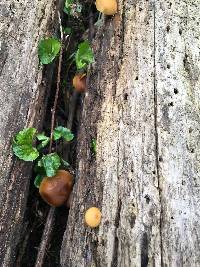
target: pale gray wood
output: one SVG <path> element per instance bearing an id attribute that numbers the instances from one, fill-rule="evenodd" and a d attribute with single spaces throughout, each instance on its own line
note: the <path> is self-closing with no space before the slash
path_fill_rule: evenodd
<path id="1" fill-rule="evenodd" d="M 73 199 L 61 252 L 61 266 L 66 267 L 128 267 L 151 266 L 196 267 L 200 266 L 199 231 L 199 205 L 200 201 L 199 188 L 199 147 L 200 131 L 199 104 L 200 34 L 199 30 L 200 16 L 200 1 L 192 0 L 156 1 L 131 0 L 127 1 L 119 1 L 119 14 L 112 19 L 106 19 L 103 27 L 99 31 L 93 44 L 97 62 L 92 66 L 88 91 L 85 98 L 82 122 L 79 135 L 77 181 L 74 188 Z M 103 218 L 100 227 L 94 230 L 87 228 L 84 223 L 84 213 L 91 205 L 101 208 Z M 95 161 L 90 148 L 90 142 L 97 134 L 97 153 Z"/>
<path id="2" fill-rule="evenodd" d="M 17 160 L 13 155 L 11 148 L 11 141 L 13 137 L 17 132 L 25 127 L 35 126 L 40 128 L 45 110 L 45 101 L 48 90 L 48 81 L 42 80 L 42 69 L 39 65 L 37 53 L 38 42 L 41 38 L 54 33 L 55 22 L 54 18 L 55 12 L 55 4 L 53 0 L 48 1 L 17 0 L 13 1 L 9 0 L 3 0 L 0 4 L 0 102 L 0 266 L 12 266 L 16 253 L 22 227 L 22 219 L 24 214 L 27 197 L 29 189 L 29 184 L 31 169 L 31 164 L 25 164 Z"/>
<path id="3" fill-rule="evenodd" d="M 156 84 L 158 104 L 157 117 L 157 126 L 160 162 L 159 163 L 159 184 L 161 192 L 162 217 L 161 224 L 162 253 L 163 263 L 164 266 L 183 266 L 200 267 L 200 175 L 199 176 L 200 158 L 200 114 L 199 110 L 200 96 L 200 0 L 181 1 L 175 0 L 173 1 L 164 1 L 156 2 L 156 16 L 155 20 L 156 48 Z"/>
<path id="4" fill-rule="evenodd" d="M 73 267 L 78 266 L 144 266 L 148 263 L 152 266 L 160 266 L 161 260 L 160 245 L 160 204 L 156 160 L 154 84 L 154 1 L 120 1 L 120 15 L 106 22 L 94 45 L 96 58 L 96 62 L 92 69 L 90 86 L 85 98 L 82 126 L 80 130 L 80 136 L 77 181 L 74 190 L 73 202 L 63 242 L 61 257 L 63 266 Z M 84 225 L 84 213 L 88 207 L 95 205 L 102 210 L 102 221 L 98 230 L 91 230 Z M 95 126 L 97 133 L 97 148 L 96 163 L 90 161 L 90 144 L 88 140 L 93 134 Z M 95 102 L 95 95 L 98 100 Z"/>

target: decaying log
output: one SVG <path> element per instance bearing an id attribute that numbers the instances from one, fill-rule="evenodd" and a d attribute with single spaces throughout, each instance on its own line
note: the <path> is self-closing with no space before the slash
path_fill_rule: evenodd
<path id="1" fill-rule="evenodd" d="M 55 33 L 55 28 L 57 28 L 55 21 L 55 2 L 52 0 L 48 1 L 44 0 L 40 1 L 18 0 L 19 1 L 2 0 L 0 6 L 1 13 L 0 40 L 0 132 L 0 266 L 11 267 L 14 261 L 18 243 L 20 239 L 23 218 L 29 187 L 30 174 L 32 169 L 32 165 L 22 163 L 14 157 L 11 148 L 11 141 L 13 137 L 17 132 L 25 127 L 33 126 L 37 128 L 41 127 L 42 120 L 45 114 L 46 98 L 51 78 L 52 67 L 46 68 L 46 73 L 47 81 L 42 78 L 43 71 L 39 64 L 37 53 L 38 42 L 41 38 Z"/>
<path id="2" fill-rule="evenodd" d="M 200 91 L 200 1 L 175 0 L 171 1 L 137 0 L 124 1 L 119 0 L 119 14 L 111 18 L 106 18 L 103 26 L 99 30 L 93 43 L 96 60 L 90 71 L 91 75 L 88 91 L 85 97 L 82 122 L 79 135 L 77 180 L 74 188 L 73 199 L 61 252 L 61 263 L 62 267 L 118 266 L 122 267 L 145 266 L 200 266 L 199 235 L 200 231 L 199 222 L 200 185 L 199 166 L 200 151 L 199 147 L 200 135 L 200 118 L 199 113 Z M 102 221 L 100 227 L 93 230 L 86 227 L 84 223 L 84 212 L 90 206 L 98 206 L 102 211 Z M 93 155 L 91 148 L 91 138 L 97 138 L 97 155 Z"/>

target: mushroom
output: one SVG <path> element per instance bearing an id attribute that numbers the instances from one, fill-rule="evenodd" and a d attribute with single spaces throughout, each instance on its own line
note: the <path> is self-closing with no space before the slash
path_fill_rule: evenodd
<path id="1" fill-rule="evenodd" d="M 51 177 L 45 177 L 42 181 L 39 188 L 39 192 L 41 196 L 45 202 L 52 206 L 57 207 L 64 205 L 67 201 L 69 197 L 72 190 L 73 184 L 73 177 L 68 171 L 62 170 L 58 170 L 58 171 L 55 176 Z"/>
<path id="2" fill-rule="evenodd" d="M 98 227 L 101 221 L 101 217 L 102 217 L 101 211 L 97 208 L 96 207 L 92 207 L 88 209 L 85 214 L 85 222 L 87 225 L 88 226 L 92 228 Z"/>
<path id="3" fill-rule="evenodd" d="M 117 13 L 117 1 L 115 0 L 96 0 L 96 6 L 97 10 L 101 12 L 106 15 L 115 15 L 113 14 Z"/>
<path id="4" fill-rule="evenodd" d="M 86 77 L 87 77 L 85 73 L 83 74 L 76 74 L 73 79 L 73 85 L 76 91 L 80 93 L 85 92 L 86 88 Z"/>

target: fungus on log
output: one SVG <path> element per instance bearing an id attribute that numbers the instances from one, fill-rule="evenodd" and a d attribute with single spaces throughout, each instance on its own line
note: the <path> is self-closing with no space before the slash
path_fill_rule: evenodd
<path id="1" fill-rule="evenodd" d="M 199 234 L 200 230 L 199 216 L 200 210 L 199 205 L 200 201 L 199 190 L 200 183 L 199 170 L 200 165 L 199 161 L 200 153 L 199 143 L 200 135 L 200 115 L 199 111 L 200 93 L 200 48 L 199 44 L 200 6 L 197 0 L 188 1 L 176 0 L 172 1 L 136 0 L 127 1 L 119 0 L 119 13 L 113 18 L 106 18 L 104 24 L 98 32 L 93 44 L 96 61 L 91 68 L 88 89 L 84 102 L 82 123 L 80 128 L 77 179 L 74 189 L 69 217 L 61 252 L 61 265 L 73 267 L 134 266 L 200 266 Z M 99 228 L 92 230 L 84 225 L 84 212 L 91 206 L 101 207 L 102 219 Z M 97 153 L 95 158 L 91 150 L 91 140 L 97 137 Z"/>
<path id="2" fill-rule="evenodd" d="M 31 175 L 31 164 L 23 163 L 16 159 L 13 155 L 11 148 L 11 142 L 14 135 L 20 130 L 30 126 L 41 127 L 42 121 L 45 114 L 45 110 L 48 88 L 50 84 L 52 68 L 46 68 L 46 74 L 47 80 L 43 79 L 42 74 L 42 69 L 39 65 L 37 51 L 38 43 L 40 39 L 55 32 L 55 4 L 53 0 L 47 1 L 20 1 L 2 0 L 1 5 L 0 60 L 0 162 L 0 261 L 0 266 L 13 266 L 17 249 L 17 245 L 20 240 L 27 197 L 29 190 L 29 182 Z"/>

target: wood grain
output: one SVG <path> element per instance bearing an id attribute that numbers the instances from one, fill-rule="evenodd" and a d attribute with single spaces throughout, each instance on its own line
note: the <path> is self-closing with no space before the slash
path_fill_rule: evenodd
<path id="1" fill-rule="evenodd" d="M 32 165 L 27 163 L 22 163 L 15 158 L 11 150 L 11 142 L 13 137 L 17 132 L 25 127 L 34 126 L 40 128 L 45 112 L 46 101 L 52 74 L 52 68 L 45 68 L 44 73 L 46 73 L 47 80 L 43 79 L 43 71 L 38 61 L 37 50 L 39 40 L 44 37 L 54 33 L 56 25 L 54 22 L 55 5 L 54 1 L 40 1 L 20 0 L 18 1 L 2 0 L 0 6 L 0 68 L 0 168 L 0 266 L 10 267 L 14 263 L 17 246 L 21 236 L 22 224 L 29 187 L 29 183 L 32 169 Z"/>
<path id="2" fill-rule="evenodd" d="M 159 176 L 161 195 L 162 214 L 161 227 L 162 250 L 163 266 L 200 266 L 200 251 L 199 247 L 200 239 L 200 225 L 199 221 L 200 211 L 199 207 L 200 203 L 200 189 L 199 162 L 200 118 L 199 114 L 200 92 L 200 30 L 199 26 L 200 22 L 200 1 L 179 1 L 165 1 L 156 4 L 155 31 L 156 63 L 155 67 L 156 73 L 156 85 L 158 106 L 157 113 L 157 126 L 160 162 L 159 163 Z"/>
<path id="3" fill-rule="evenodd" d="M 66 267 L 94 267 L 175 266 L 196 267 L 200 266 L 199 233 L 199 151 L 199 96 L 200 44 L 199 39 L 200 1 L 186 1 L 120 0 L 119 5 L 119 13 L 112 18 L 105 18 L 104 24 L 97 34 L 93 44 L 96 60 L 90 71 L 90 79 L 88 91 L 85 97 L 82 123 L 79 134 L 77 175 L 73 195 L 73 201 L 61 251 L 61 266 Z M 96 205 L 102 210 L 102 221 L 99 229 L 91 230 L 84 225 L 84 214 L 87 208 Z M 96 158 L 91 152 L 91 138 L 97 138 L 97 153 Z"/>

